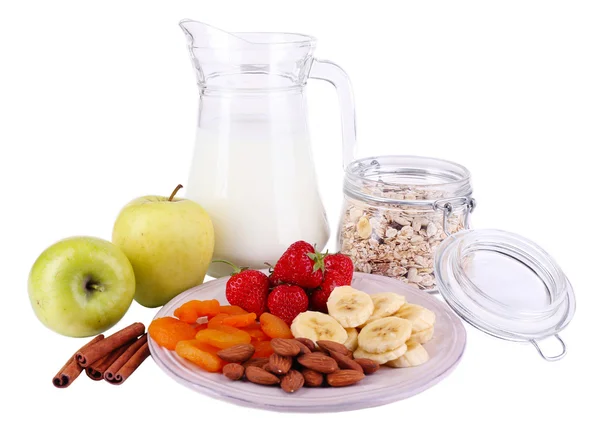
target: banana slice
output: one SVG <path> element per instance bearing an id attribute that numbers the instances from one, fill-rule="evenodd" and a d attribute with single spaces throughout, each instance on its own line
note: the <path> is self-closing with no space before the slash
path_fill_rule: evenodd
<path id="1" fill-rule="evenodd" d="M 348 335 L 348 337 L 345 343 L 343 344 L 351 351 L 355 351 L 358 347 L 358 332 L 356 328 L 345 328 L 346 331 Z"/>
<path id="2" fill-rule="evenodd" d="M 419 344 L 423 344 L 427 342 L 432 339 L 434 331 L 434 327 L 430 327 L 430 328 L 417 332 L 412 333 L 412 334 L 409 340 L 415 341 L 421 343 Z"/>
<path id="3" fill-rule="evenodd" d="M 406 302 L 406 297 L 390 292 L 382 293 L 372 294 L 371 298 L 374 304 L 374 310 L 372 314 L 365 324 L 367 324 L 375 320 L 390 316 L 397 312 Z"/>
<path id="4" fill-rule="evenodd" d="M 372 314 L 374 309 L 373 302 L 368 294 L 348 286 L 342 286 L 334 288 L 329 297 L 327 303 L 328 312 L 334 318 L 345 328 L 357 327 L 366 322 Z"/>
<path id="5" fill-rule="evenodd" d="M 370 353 L 382 353 L 396 349 L 404 344 L 409 338 L 411 334 L 412 324 L 410 321 L 396 317 L 385 317 L 367 324 L 360 332 L 358 336 L 358 341 L 359 347 Z"/>
<path id="6" fill-rule="evenodd" d="M 348 334 L 344 328 L 331 316 L 320 312 L 312 311 L 306 311 L 296 316 L 291 325 L 291 331 L 294 337 L 302 337 L 310 339 L 315 342 L 319 340 L 328 340 L 344 344 L 348 338 Z"/>
<path id="7" fill-rule="evenodd" d="M 394 314 L 394 316 L 412 321 L 412 328 L 414 333 L 427 329 L 433 326 L 435 322 L 435 313 L 419 305 L 406 303 Z"/>
<path id="8" fill-rule="evenodd" d="M 398 358 L 404 354 L 407 350 L 406 344 L 404 344 L 399 347 L 393 350 L 382 353 L 372 353 L 368 352 L 361 348 L 356 349 L 353 354 L 354 358 L 365 358 L 370 359 L 382 365 L 390 361 Z"/>
<path id="9" fill-rule="evenodd" d="M 428 353 L 424 347 L 418 342 L 409 340 L 406 345 L 407 345 L 407 351 L 401 356 L 393 360 L 388 361 L 385 365 L 396 368 L 404 368 L 417 366 L 422 364 L 428 361 L 429 357 Z"/>

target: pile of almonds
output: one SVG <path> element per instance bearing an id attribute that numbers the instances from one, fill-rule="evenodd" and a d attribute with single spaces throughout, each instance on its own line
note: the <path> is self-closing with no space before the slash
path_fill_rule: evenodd
<path id="1" fill-rule="evenodd" d="M 309 339 L 303 338 L 289 339 L 275 338 L 270 342 L 274 352 L 269 358 L 252 358 L 254 351 L 253 345 L 247 344 L 237 345 L 218 351 L 218 356 L 229 363 L 223 367 L 223 374 L 231 380 L 240 380 L 244 378 L 250 382 L 262 385 L 279 385 L 285 392 L 292 393 L 305 386 L 312 387 L 328 386 L 335 387 L 340 387 L 352 385 L 363 379 L 365 375 L 371 374 L 379 369 L 379 364 L 369 359 L 353 359 L 352 352 L 343 345 L 335 342 L 323 340 L 316 343 Z"/>

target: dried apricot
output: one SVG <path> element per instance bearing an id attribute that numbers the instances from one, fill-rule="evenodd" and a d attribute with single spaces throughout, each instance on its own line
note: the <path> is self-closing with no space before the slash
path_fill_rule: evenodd
<path id="1" fill-rule="evenodd" d="M 196 334 L 196 339 L 200 341 L 221 349 L 227 348 L 239 344 L 248 344 L 251 342 L 251 338 L 248 333 L 233 327 L 222 325 L 217 329 L 209 328 L 202 330 Z"/>
<path id="2" fill-rule="evenodd" d="M 256 313 L 246 313 L 248 314 L 237 315 L 233 315 L 229 316 L 222 321 L 223 325 L 227 325 L 235 327 L 243 327 L 255 324 L 256 318 Z"/>
<path id="3" fill-rule="evenodd" d="M 217 315 L 220 311 L 220 303 L 215 298 L 211 300 L 205 300 L 200 302 L 197 309 L 199 317 L 206 316 L 211 317 Z"/>
<path id="4" fill-rule="evenodd" d="M 193 325 L 195 331 L 197 334 L 197 332 L 205 329 L 208 328 L 208 324 L 206 323 L 202 323 L 204 324 L 197 324 Z"/>
<path id="5" fill-rule="evenodd" d="M 255 352 L 253 356 L 251 357 L 256 358 L 262 358 L 271 356 L 274 352 L 272 347 L 270 343 L 270 341 L 258 341 L 254 343 L 253 342 L 254 349 L 255 347 Z"/>
<path id="6" fill-rule="evenodd" d="M 212 300 L 192 300 L 185 303 L 175 310 L 174 315 L 182 321 L 190 323 L 195 323 L 198 318 L 206 316 L 210 317 L 218 314 L 220 309 L 220 303 L 214 299 Z"/>
<path id="7" fill-rule="evenodd" d="M 226 363 L 217 356 L 218 349 L 196 340 L 185 340 L 178 342 L 175 351 L 181 357 L 199 366 L 205 370 L 211 372 L 219 372 Z"/>
<path id="8" fill-rule="evenodd" d="M 148 333 L 153 340 L 159 345 L 171 350 L 175 350 L 178 341 L 194 339 L 196 332 L 193 326 L 173 317 L 163 317 L 152 321 L 148 328 Z"/>
<path id="9" fill-rule="evenodd" d="M 260 324 L 256 323 L 252 324 L 252 325 L 241 328 L 241 330 L 245 331 L 251 336 L 253 341 L 257 340 L 262 341 L 267 341 L 271 339 L 264 333 L 260 327 Z"/>
<path id="10" fill-rule="evenodd" d="M 208 321 L 208 328 L 216 328 L 221 325 L 222 325 L 224 319 L 229 317 L 230 315 L 223 313 L 222 314 L 218 314 L 212 318 Z"/>
<path id="11" fill-rule="evenodd" d="M 262 329 L 265 334 L 271 338 L 286 338 L 290 339 L 294 337 L 293 336 L 289 327 L 282 319 L 276 316 L 266 312 L 260 316 L 260 324 Z"/>
<path id="12" fill-rule="evenodd" d="M 222 324 L 218 326 L 214 329 L 219 330 L 225 332 L 232 335 L 236 335 L 245 340 L 246 338 L 250 337 L 250 341 L 252 339 L 247 332 L 246 332 L 241 329 L 235 327 Z"/>
<path id="13" fill-rule="evenodd" d="M 232 305 L 226 305 L 220 307 L 220 313 L 228 314 L 229 315 L 243 315 L 248 313 L 247 311 L 238 306 Z"/>

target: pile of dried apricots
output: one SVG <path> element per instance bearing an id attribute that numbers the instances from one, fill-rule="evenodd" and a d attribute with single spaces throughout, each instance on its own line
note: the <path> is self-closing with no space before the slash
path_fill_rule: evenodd
<path id="1" fill-rule="evenodd" d="M 157 344 L 175 352 L 181 357 L 210 372 L 220 372 L 226 363 L 217 354 L 220 350 L 242 344 L 253 344 L 255 351 L 253 358 L 268 357 L 274 352 L 269 341 L 275 338 L 291 339 L 293 336 L 289 327 L 284 321 L 276 316 L 266 312 L 262 314 L 258 320 L 255 313 L 249 313 L 238 306 L 224 305 L 214 300 L 193 300 L 185 303 L 174 311 L 174 317 L 164 317 L 153 320 L 148 329 L 148 334 Z"/>

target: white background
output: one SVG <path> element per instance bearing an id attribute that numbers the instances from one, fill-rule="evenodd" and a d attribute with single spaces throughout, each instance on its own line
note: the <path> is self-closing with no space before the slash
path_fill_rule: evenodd
<path id="1" fill-rule="evenodd" d="M 68 434 L 304 434 L 321 429 L 343 434 L 548 434 L 598 434 L 599 424 L 594 415 L 599 386 L 597 342 L 598 316 L 598 147 L 600 143 L 600 10 L 596 2 L 570 1 L 312 1 L 105 1 L 99 2 L 3 1 L 0 7 L 0 136 L 2 309 L 0 337 L 1 397 L 0 425 L 22 435 L 28 430 Z M 54 242 L 70 235 L 93 235 L 109 239 L 118 210 L 132 198 L 147 194 L 169 194 L 177 183 L 185 183 L 194 141 L 198 91 L 178 21 L 187 16 L 229 30 L 302 32 L 319 38 L 316 55 L 341 64 L 353 80 L 361 156 L 390 153 L 434 156 L 459 161 L 472 171 L 478 205 L 473 225 L 505 229 L 527 235 L 552 253 L 574 284 L 578 306 L 574 320 L 562 334 L 570 350 L 565 360 L 546 364 L 530 346 L 496 340 L 468 327 L 467 353 L 453 374 L 439 385 L 411 399 L 381 407 L 349 413 L 297 416 L 242 408 L 202 396 L 175 383 L 149 359 L 124 385 L 116 387 L 81 376 L 68 390 L 54 389 L 50 380 L 71 353 L 86 341 L 58 336 L 38 323 L 28 303 L 26 284 L 28 270 L 40 252 Z M 308 84 L 309 117 L 317 168 L 331 224 L 338 222 L 342 178 L 339 119 L 334 89 L 322 81 Z M 115 330 L 137 320 L 148 324 L 157 311 L 134 304 Z"/>

